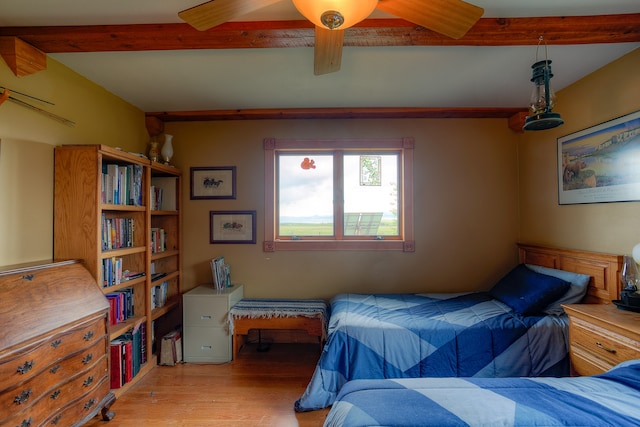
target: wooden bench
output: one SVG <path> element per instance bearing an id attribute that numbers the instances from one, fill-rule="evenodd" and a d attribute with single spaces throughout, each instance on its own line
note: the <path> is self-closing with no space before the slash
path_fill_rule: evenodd
<path id="1" fill-rule="evenodd" d="M 233 354 L 234 360 L 244 343 L 251 329 L 264 330 L 305 330 L 309 335 L 318 337 L 321 351 L 326 337 L 327 305 L 325 301 L 316 299 L 309 300 L 291 299 L 244 299 L 240 300 L 229 312 L 233 341 Z"/>

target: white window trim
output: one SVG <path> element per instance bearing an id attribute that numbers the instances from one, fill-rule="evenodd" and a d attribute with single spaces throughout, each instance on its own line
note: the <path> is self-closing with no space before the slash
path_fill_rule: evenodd
<path id="1" fill-rule="evenodd" d="M 264 234 L 263 251 L 268 252 L 294 250 L 388 250 L 410 252 L 415 252 L 413 217 L 413 159 L 414 139 L 410 137 L 393 139 L 365 140 L 287 140 L 270 138 L 263 141 L 264 151 L 265 195 Z M 275 240 L 276 220 L 276 150 L 289 149 L 293 150 L 326 148 L 331 149 L 337 146 L 345 148 L 378 149 L 402 149 L 403 157 L 401 164 L 402 181 L 403 185 L 401 197 L 402 202 L 401 211 L 402 218 L 401 223 L 403 228 L 399 234 L 404 238 L 397 240 Z"/>

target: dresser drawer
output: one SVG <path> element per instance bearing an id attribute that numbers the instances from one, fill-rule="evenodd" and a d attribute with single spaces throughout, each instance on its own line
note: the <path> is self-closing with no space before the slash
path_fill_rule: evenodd
<path id="1" fill-rule="evenodd" d="M 106 339 L 104 336 L 103 339 L 94 343 L 94 345 L 68 358 L 50 365 L 47 370 L 12 389 L 0 395 L 0 419 L 3 419 L 13 412 L 29 406 L 39 399 L 45 394 L 60 386 L 71 378 L 95 364 L 105 353 Z"/>
<path id="2" fill-rule="evenodd" d="M 26 420 L 31 420 L 30 424 L 24 425 L 39 425 L 52 414 L 79 398 L 90 394 L 104 382 L 108 381 L 107 358 L 104 354 L 89 368 L 79 373 L 67 381 L 44 390 L 39 390 L 32 388 L 27 384 L 23 387 L 16 389 L 16 393 L 6 393 L 7 395 L 17 397 L 19 401 L 25 396 L 32 394 L 22 403 L 13 402 L 8 403 L 3 401 L 0 405 L 0 425 L 13 425 L 20 426 Z M 40 377 L 36 377 L 32 382 L 37 382 Z M 59 425 L 68 425 L 64 423 Z"/>
<path id="3" fill-rule="evenodd" d="M 107 376 L 96 382 L 96 387 L 87 394 L 76 400 L 72 404 L 67 406 L 56 413 L 46 414 L 49 417 L 43 425 L 52 426 L 64 426 L 77 425 L 77 420 L 85 420 L 98 408 L 106 406 L 110 406 L 114 399 L 113 395 L 110 393 L 109 380 Z M 107 427 L 109 424 L 105 424 Z"/>
<path id="4" fill-rule="evenodd" d="M 590 323 L 578 318 L 573 318 L 571 324 L 570 329 L 572 362 L 574 370 L 581 375 L 587 375 L 603 372 L 621 362 L 632 359 L 640 358 L 640 343 L 633 339 Z"/>
<path id="5" fill-rule="evenodd" d="M 12 385 L 19 384 L 42 372 L 53 363 L 69 355 L 77 352 L 103 339 L 106 333 L 105 318 L 101 317 L 68 330 L 63 331 L 45 340 L 17 351 L 5 357 L 0 363 L 0 392 Z"/>

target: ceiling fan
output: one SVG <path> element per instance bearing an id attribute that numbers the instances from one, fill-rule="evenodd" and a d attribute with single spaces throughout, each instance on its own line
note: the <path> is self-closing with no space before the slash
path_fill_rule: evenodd
<path id="1" fill-rule="evenodd" d="M 319 75 L 338 71 L 340 68 L 345 29 L 367 18 L 376 8 L 418 25 L 455 39 L 462 37 L 480 18 L 485 10 L 461 0 L 292 0 L 296 8 L 315 25 L 314 74 Z M 283 0 L 213 0 L 177 13 L 179 17 L 195 28 L 202 31 L 209 29 L 253 11 Z"/>

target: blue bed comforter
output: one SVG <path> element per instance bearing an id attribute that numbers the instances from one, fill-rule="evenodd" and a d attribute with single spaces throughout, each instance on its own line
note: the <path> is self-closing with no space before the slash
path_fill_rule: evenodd
<path id="1" fill-rule="evenodd" d="M 327 341 L 313 375 L 304 394 L 295 404 L 296 411 L 316 410 L 330 406 L 345 382 L 356 379 L 443 377 L 495 377 L 568 375 L 568 321 L 565 316 L 519 316 L 507 306 L 483 293 L 466 294 L 384 294 L 376 295 L 342 294 L 332 299 Z"/>
<path id="2" fill-rule="evenodd" d="M 434 378 L 383 380 L 357 380 L 347 383 L 339 394 L 325 421 L 324 427 L 397 426 L 397 427 L 502 426 L 522 427 L 527 426 L 604 426 L 627 427 L 640 425 L 640 359 L 618 365 L 605 374 L 591 377 L 552 378 Z"/>

